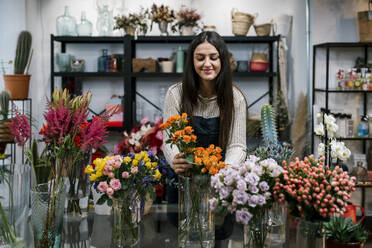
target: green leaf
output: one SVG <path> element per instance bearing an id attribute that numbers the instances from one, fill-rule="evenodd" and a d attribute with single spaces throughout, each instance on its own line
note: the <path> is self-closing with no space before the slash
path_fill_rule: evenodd
<path id="1" fill-rule="evenodd" d="M 111 207 L 113 203 L 112 199 L 110 197 L 107 201 L 107 205 Z"/>
<path id="2" fill-rule="evenodd" d="M 103 194 L 99 199 L 97 202 L 98 205 L 102 205 L 108 200 L 108 196 L 105 194 Z"/>

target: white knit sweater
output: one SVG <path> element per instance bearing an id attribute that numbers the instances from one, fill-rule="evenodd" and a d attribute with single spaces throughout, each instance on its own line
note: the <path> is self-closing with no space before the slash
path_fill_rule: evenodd
<path id="1" fill-rule="evenodd" d="M 225 163 L 230 164 L 239 163 L 244 161 L 246 157 L 246 118 L 247 110 L 246 112 L 247 105 L 243 94 L 235 87 L 233 89 L 233 97 L 235 110 L 235 114 L 233 117 L 233 124 L 230 136 L 231 137 L 226 149 L 225 158 Z M 180 114 L 182 83 L 178 83 L 171 86 L 168 90 L 165 98 L 164 115 L 164 122 L 170 117 L 174 115 Z M 220 117 L 219 108 L 217 102 L 217 96 L 210 98 L 205 98 L 199 95 L 197 106 L 192 115 L 207 118 Z M 165 144 L 165 142 L 168 138 L 165 131 L 163 136 L 164 144 L 163 150 L 166 158 L 173 168 L 172 162 L 175 155 L 180 152 L 176 146 L 171 147 L 169 144 Z"/>

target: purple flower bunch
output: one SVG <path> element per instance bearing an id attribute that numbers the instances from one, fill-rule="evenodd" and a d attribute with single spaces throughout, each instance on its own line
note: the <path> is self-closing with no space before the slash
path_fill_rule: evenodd
<path id="1" fill-rule="evenodd" d="M 270 158 L 269 159 L 261 160 L 257 156 L 250 155 L 244 163 L 228 166 L 221 170 L 211 178 L 211 185 L 217 196 L 209 201 L 212 209 L 216 209 L 217 207 L 221 207 L 231 213 L 235 213 L 236 221 L 243 224 L 248 224 L 248 223 L 256 212 L 264 208 L 269 209 L 271 206 L 274 200 L 273 194 L 271 192 L 275 184 L 275 179 L 281 175 L 283 168 L 278 165 L 276 161 Z"/>

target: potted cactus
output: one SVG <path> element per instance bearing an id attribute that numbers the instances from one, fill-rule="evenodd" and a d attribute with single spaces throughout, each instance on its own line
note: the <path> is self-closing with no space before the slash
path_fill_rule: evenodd
<path id="1" fill-rule="evenodd" d="M 3 75 L 4 79 L 4 83 L 5 89 L 10 93 L 10 99 L 26 99 L 28 96 L 30 76 L 28 73 L 28 70 L 32 55 L 30 57 L 31 49 L 32 37 L 29 31 L 23 31 L 19 34 L 18 38 L 16 52 L 14 63 L 14 74 Z"/>
<path id="2" fill-rule="evenodd" d="M 9 111 L 9 98 L 10 100 L 9 93 L 6 91 L 2 91 L 0 94 L 0 114 L 1 118 L 0 123 L 0 155 L 4 154 L 7 142 L 8 143 L 10 143 L 14 141 L 14 137 L 11 133 L 8 125 L 10 121 L 8 117 Z"/>
<path id="3" fill-rule="evenodd" d="M 327 238 L 327 248 L 360 248 L 364 247 L 364 245 L 368 237 L 368 233 L 363 227 L 360 223 L 353 223 L 352 218 L 346 218 L 342 216 L 334 216 L 330 218 L 330 221 L 324 224 L 325 233 Z"/>

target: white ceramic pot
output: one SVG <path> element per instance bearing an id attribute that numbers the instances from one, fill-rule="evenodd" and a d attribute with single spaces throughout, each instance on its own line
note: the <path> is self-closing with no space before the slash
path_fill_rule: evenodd
<path id="1" fill-rule="evenodd" d="M 162 61 L 161 64 L 161 71 L 165 73 L 172 73 L 173 71 L 173 63 L 174 65 L 173 61 Z"/>

